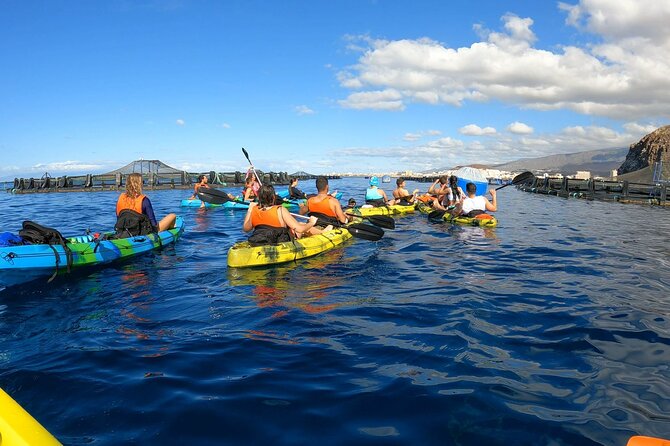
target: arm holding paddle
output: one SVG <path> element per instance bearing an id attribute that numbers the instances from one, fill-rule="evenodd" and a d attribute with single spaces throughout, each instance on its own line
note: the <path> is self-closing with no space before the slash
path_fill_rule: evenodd
<path id="1" fill-rule="evenodd" d="M 486 210 L 490 212 L 494 212 L 497 211 L 497 206 L 496 189 L 490 189 L 489 194 L 490 192 L 492 199 L 490 203 L 487 198 L 486 202 Z"/>
<path id="2" fill-rule="evenodd" d="M 281 206 L 279 209 L 281 217 L 287 227 L 288 227 L 296 233 L 296 235 L 306 233 L 313 235 L 332 229 L 332 226 L 328 226 L 323 230 L 314 227 L 317 223 L 318 219 L 315 217 L 307 217 L 309 218 L 308 222 L 304 223 L 299 223 L 287 209 Z"/>

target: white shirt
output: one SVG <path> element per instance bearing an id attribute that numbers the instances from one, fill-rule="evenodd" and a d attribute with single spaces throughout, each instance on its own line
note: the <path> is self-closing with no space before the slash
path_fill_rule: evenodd
<path id="1" fill-rule="evenodd" d="M 484 196 L 476 196 L 473 198 L 466 197 L 463 201 L 462 210 L 462 214 L 466 214 L 474 210 L 486 211 L 486 200 Z"/>

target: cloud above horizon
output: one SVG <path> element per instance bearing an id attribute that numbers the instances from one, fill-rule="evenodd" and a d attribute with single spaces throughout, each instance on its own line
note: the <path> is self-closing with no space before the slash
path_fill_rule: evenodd
<path id="1" fill-rule="evenodd" d="M 294 108 L 295 112 L 299 115 L 310 115 L 315 113 L 315 111 L 307 106 L 305 105 L 299 105 Z"/>
<path id="2" fill-rule="evenodd" d="M 354 91 L 338 103 L 344 108 L 402 111 L 411 103 L 462 106 L 469 101 L 495 101 L 535 110 L 571 110 L 578 113 L 626 120 L 655 119 L 670 116 L 670 59 L 661 55 L 670 54 L 670 3 L 651 0 L 582 0 L 576 4 L 559 3 L 559 8 L 566 13 L 566 25 L 588 35 L 594 42 L 582 46 L 566 45 L 550 50 L 535 47 L 537 37 L 532 29 L 533 19 L 508 13 L 502 17 L 503 30 L 499 32 L 489 30 L 475 24 L 473 28 L 483 39 L 466 47 L 452 48 L 429 38 L 392 40 L 373 39 L 365 35 L 348 46 L 363 52 L 355 65 L 338 73 L 340 86 Z"/>
<path id="3" fill-rule="evenodd" d="M 475 136 L 492 135 L 497 133 L 496 129 L 492 127 L 486 127 L 482 128 L 475 124 L 469 124 L 459 129 L 459 133 L 470 136 Z"/>
<path id="4" fill-rule="evenodd" d="M 529 132 L 519 132 L 526 124 L 512 123 L 510 127 L 515 126 L 517 132 L 486 134 L 486 141 L 473 140 L 467 142 L 449 137 L 444 137 L 423 143 L 414 145 L 377 148 L 365 147 L 358 148 L 352 147 L 332 151 L 333 155 L 367 158 L 373 153 L 375 157 L 383 157 L 400 161 L 396 164 L 415 170 L 426 170 L 430 168 L 468 164 L 479 164 L 494 165 L 525 158 L 533 158 L 560 153 L 572 153 L 596 149 L 628 147 L 650 131 L 649 127 L 634 123 L 624 124 L 625 132 L 618 132 L 608 127 L 596 126 L 574 126 L 566 127 L 557 132 L 540 134 L 531 137 Z"/>

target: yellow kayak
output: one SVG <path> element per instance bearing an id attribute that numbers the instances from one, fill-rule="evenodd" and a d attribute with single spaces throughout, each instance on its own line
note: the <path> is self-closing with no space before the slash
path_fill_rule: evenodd
<path id="1" fill-rule="evenodd" d="M 38 445 L 42 446 L 61 445 L 61 443 L 54 437 L 37 421 L 29 414 L 14 400 L 0 388 L 0 445 L 15 446 L 23 446 Z"/>
<path id="2" fill-rule="evenodd" d="M 497 219 L 493 216 L 489 214 L 480 214 L 474 217 L 456 216 L 458 217 L 451 216 L 450 214 L 446 213 L 443 218 L 444 221 L 454 223 L 461 225 L 477 226 L 480 227 L 492 228 L 497 226 Z"/>
<path id="3" fill-rule="evenodd" d="M 429 214 L 432 212 L 438 213 L 438 218 L 447 222 L 463 225 L 476 226 L 481 227 L 492 228 L 497 226 L 497 219 L 493 216 L 489 214 L 481 214 L 474 217 L 457 216 L 455 217 L 447 212 L 444 213 L 442 217 L 439 217 L 439 211 L 435 211 L 432 207 L 420 201 L 416 208 L 423 214 Z"/>
<path id="4" fill-rule="evenodd" d="M 402 205 L 389 205 L 391 206 L 371 207 L 360 207 L 351 209 L 346 211 L 346 212 L 365 217 L 369 216 L 388 215 L 399 215 L 411 213 L 415 213 L 415 206 L 411 205 L 410 206 Z"/>
<path id="5" fill-rule="evenodd" d="M 273 245 L 251 246 L 247 241 L 236 243 L 228 250 L 228 267 L 248 267 L 270 265 L 288 262 L 316 255 L 341 245 L 352 237 L 351 233 L 345 228 L 336 228 L 323 233 Z"/>

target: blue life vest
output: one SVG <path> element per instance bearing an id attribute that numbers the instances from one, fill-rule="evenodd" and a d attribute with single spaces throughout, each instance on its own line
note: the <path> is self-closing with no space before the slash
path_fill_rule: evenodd
<path id="1" fill-rule="evenodd" d="M 375 188 L 369 188 L 366 190 L 366 194 L 365 199 L 368 200 L 377 200 L 385 198 L 379 193 L 378 188 L 374 187 Z"/>

